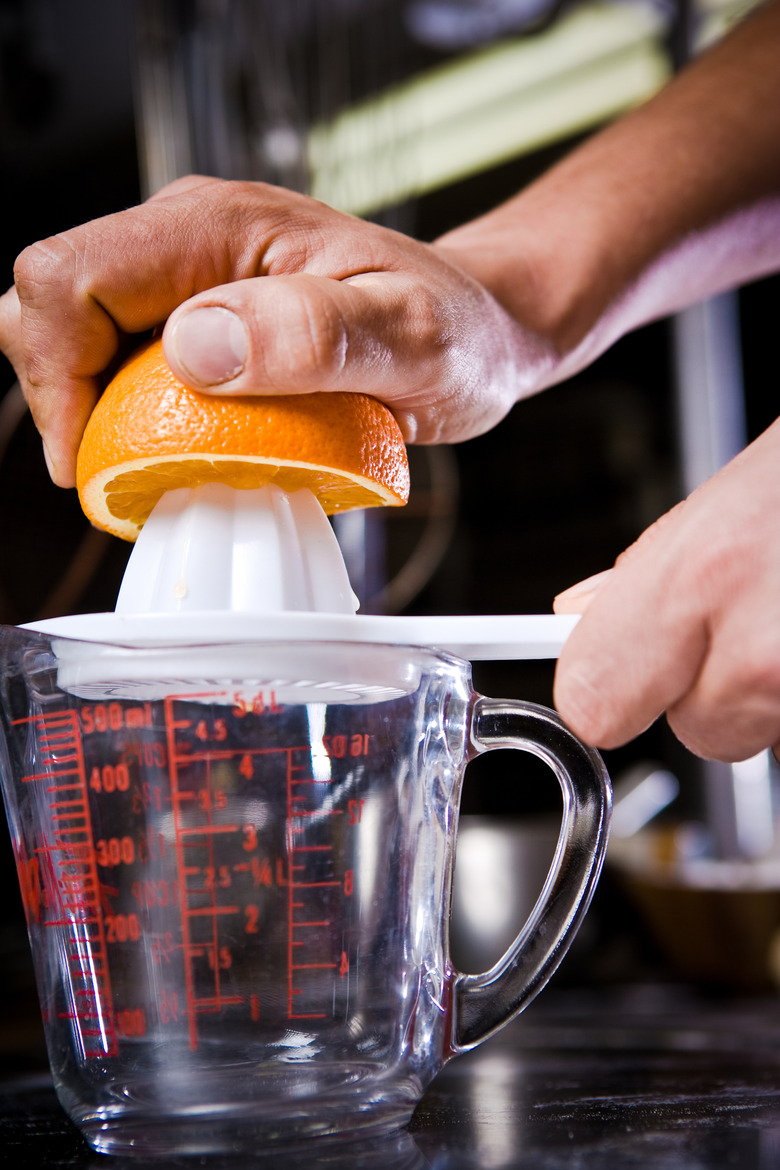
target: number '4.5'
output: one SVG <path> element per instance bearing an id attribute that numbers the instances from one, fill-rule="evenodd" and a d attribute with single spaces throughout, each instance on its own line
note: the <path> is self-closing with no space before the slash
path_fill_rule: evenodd
<path id="1" fill-rule="evenodd" d="M 224 719 L 219 718 L 215 719 L 211 728 L 205 719 L 199 720 L 195 728 L 194 734 L 199 740 L 204 741 L 208 739 L 213 739 L 219 741 L 223 741 L 227 738 L 228 732 L 226 723 Z"/>

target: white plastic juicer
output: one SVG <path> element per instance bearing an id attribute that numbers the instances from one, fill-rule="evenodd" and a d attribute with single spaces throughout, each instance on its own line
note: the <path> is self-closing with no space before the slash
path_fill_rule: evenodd
<path id="1" fill-rule="evenodd" d="M 75 639 L 145 645 L 193 639 L 203 644 L 240 642 L 268 636 L 288 640 L 420 646 L 442 650 L 468 660 L 555 658 L 578 618 L 574 615 L 404 616 L 359 615 L 337 539 L 319 503 L 307 488 L 289 494 L 274 485 L 245 491 L 217 483 L 165 493 L 148 518 L 130 557 L 114 613 L 69 616 L 29 624 L 26 628 Z"/>

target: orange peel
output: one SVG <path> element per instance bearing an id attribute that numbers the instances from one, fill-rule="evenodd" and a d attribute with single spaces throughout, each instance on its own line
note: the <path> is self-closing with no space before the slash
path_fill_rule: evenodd
<path id="1" fill-rule="evenodd" d="M 288 492 L 309 487 L 328 514 L 361 507 L 405 505 L 409 495 L 409 472 L 406 451 L 398 423 L 388 407 L 365 394 L 340 392 L 291 395 L 211 395 L 188 389 L 174 375 L 165 361 L 160 340 L 151 341 L 134 352 L 118 371 L 99 400 L 86 426 L 77 457 L 77 488 L 82 508 L 93 525 L 132 542 L 164 491 L 218 481 L 246 490 L 274 483 Z"/>

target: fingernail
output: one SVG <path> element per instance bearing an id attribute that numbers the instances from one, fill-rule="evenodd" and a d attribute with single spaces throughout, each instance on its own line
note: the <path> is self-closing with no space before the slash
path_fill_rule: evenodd
<path id="1" fill-rule="evenodd" d="M 584 579 L 557 595 L 554 601 L 553 606 L 555 613 L 579 612 L 582 608 L 598 590 L 611 574 L 613 570 L 609 569 Z"/>
<path id="2" fill-rule="evenodd" d="M 45 441 L 42 444 L 44 457 L 47 469 L 51 479 L 56 483 L 56 468 L 47 448 Z"/>
<path id="3" fill-rule="evenodd" d="M 191 309 L 178 319 L 174 328 L 172 340 L 176 358 L 192 381 L 203 386 L 218 385 L 235 378 L 243 369 L 247 350 L 246 334 L 240 318 L 230 310 L 216 306 Z"/>

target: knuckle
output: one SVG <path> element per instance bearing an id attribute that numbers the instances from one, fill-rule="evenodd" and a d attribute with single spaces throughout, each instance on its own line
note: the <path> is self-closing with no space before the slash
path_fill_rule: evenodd
<path id="1" fill-rule="evenodd" d="M 18 340 L 17 364 L 23 369 L 23 382 L 26 396 L 37 425 L 41 429 L 41 407 L 38 401 L 41 389 L 49 383 L 49 348 L 45 340 L 52 317 L 67 315 L 74 298 L 74 275 L 76 264 L 73 248 L 63 236 L 54 236 L 31 245 L 20 254 L 14 265 L 14 284 L 20 310 L 20 328 Z"/>
<path id="2" fill-rule="evenodd" d="M 208 175 L 197 173 L 191 173 L 175 179 L 169 182 L 149 196 L 146 202 L 153 202 L 191 192 L 196 188 L 217 185 L 221 185 L 224 181 Z"/>
<path id="3" fill-rule="evenodd" d="M 742 527 L 714 527 L 710 531 L 708 540 L 697 546 L 695 550 L 700 580 L 699 588 L 703 598 L 716 613 L 742 592 L 745 585 L 749 585 L 752 570 L 753 558 L 751 554 L 749 524 Z"/>
<path id="4" fill-rule="evenodd" d="M 268 199 L 274 189 L 264 182 L 244 179 L 228 179 L 226 180 L 218 180 L 218 187 L 212 187 L 209 194 L 220 198 L 224 195 L 239 200 L 250 200 L 254 202 L 263 199 Z"/>
<path id="5" fill-rule="evenodd" d="M 346 365 L 349 348 L 349 332 L 344 317 L 332 300 L 325 298 L 312 299 L 296 280 L 296 287 L 289 286 L 286 296 L 278 298 L 277 305 L 280 315 L 275 344 L 269 348 L 264 347 L 264 354 L 269 374 L 274 381 L 289 382 L 292 378 L 304 388 L 321 383 L 328 383 L 339 377 Z"/>
<path id="6" fill-rule="evenodd" d="M 335 213 L 298 192 L 289 192 L 260 181 L 232 179 L 205 183 L 183 194 L 189 200 L 196 200 L 204 226 L 221 238 L 243 242 L 235 246 L 241 272 L 245 275 L 288 275 L 314 269 L 318 258 L 327 257 L 332 249 L 332 236 L 323 225 L 323 217 L 331 218 Z"/>
<path id="7" fill-rule="evenodd" d="M 418 282 L 413 295 L 406 300 L 405 309 L 408 331 L 420 354 L 445 355 L 456 366 L 463 362 L 463 348 L 472 346 L 466 310 L 453 316 L 453 308 L 444 300 L 438 287 Z"/>
<path id="8" fill-rule="evenodd" d="M 303 355 L 308 358 L 308 373 L 313 374 L 318 372 L 326 376 L 340 375 L 346 365 L 349 346 L 349 332 L 342 314 L 332 302 L 326 300 L 317 312 L 305 298 L 302 302 L 302 327 L 301 334 Z"/>
<path id="9" fill-rule="evenodd" d="M 76 251 L 65 234 L 45 239 L 27 247 L 18 257 L 14 266 L 14 283 L 22 305 L 34 308 L 42 302 L 59 293 L 66 287 L 72 287 L 76 274 Z"/>
<path id="10" fill-rule="evenodd" d="M 231 216 L 237 208 L 243 208 L 247 203 L 254 204 L 263 196 L 262 185 L 248 180 L 233 179 L 229 180 L 219 179 L 193 185 L 189 189 L 185 189 L 184 193 L 200 200 L 219 215 Z"/>
<path id="11" fill-rule="evenodd" d="M 334 273 L 329 257 L 332 250 L 332 240 L 316 216 L 312 216 L 310 207 L 291 198 L 283 202 L 276 198 L 263 199 L 262 216 L 254 220 L 258 234 L 257 246 L 259 255 L 258 267 L 272 275 L 282 275 L 310 271 L 333 277 Z"/>
<path id="12" fill-rule="evenodd" d="M 753 649 L 744 648 L 734 662 L 727 680 L 727 693 L 751 697 L 756 701 L 780 702 L 780 648 L 775 648 L 774 653 L 770 645 L 762 645 Z"/>

